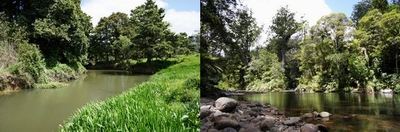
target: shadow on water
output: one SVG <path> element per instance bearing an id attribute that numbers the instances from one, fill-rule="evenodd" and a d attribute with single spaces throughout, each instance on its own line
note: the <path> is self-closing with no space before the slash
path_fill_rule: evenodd
<path id="1" fill-rule="evenodd" d="M 131 73 L 127 72 L 129 71 L 119 70 L 105 70 L 101 72 L 101 74 L 110 75 L 125 76 L 135 76 L 146 75 L 150 75 L 152 74 L 147 74 Z"/>
<path id="2" fill-rule="evenodd" d="M 232 96 L 238 100 L 255 101 L 259 101 L 263 103 L 270 103 L 271 105 L 276 107 L 287 116 L 300 116 L 306 113 L 314 110 L 319 112 L 324 111 L 330 112 L 333 116 L 326 120 L 311 120 L 310 123 L 323 124 L 329 127 L 329 130 L 334 132 L 339 131 L 383 131 L 394 132 L 400 130 L 400 99 L 399 95 L 375 94 L 363 94 L 341 93 L 265 93 L 261 94 L 254 94 L 239 96 Z"/>

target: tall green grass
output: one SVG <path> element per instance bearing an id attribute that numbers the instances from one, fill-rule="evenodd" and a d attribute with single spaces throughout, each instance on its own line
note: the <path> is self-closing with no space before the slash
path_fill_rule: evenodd
<path id="1" fill-rule="evenodd" d="M 199 131 L 200 124 L 198 119 L 199 97 L 200 62 L 199 55 L 183 56 L 183 61 L 160 71 L 151 77 L 148 81 L 137 86 L 119 95 L 100 102 L 89 103 L 79 110 L 59 127 L 59 131 L 63 132 L 78 131 L 103 131 L 116 132 L 121 131 L 128 132 L 169 132 L 178 132 L 182 131 L 186 132 L 195 131 Z"/>

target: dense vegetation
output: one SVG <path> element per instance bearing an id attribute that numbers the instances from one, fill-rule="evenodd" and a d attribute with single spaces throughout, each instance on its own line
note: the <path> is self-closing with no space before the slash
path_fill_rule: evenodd
<path id="1" fill-rule="evenodd" d="M 306 91 L 337 92 L 342 91 L 374 92 L 384 89 L 389 89 L 400 92 L 399 63 L 399 51 L 400 5 L 399 1 L 373 0 L 363 0 L 354 5 L 354 9 L 351 18 L 342 13 L 334 13 L 321 17 L 315 25 L 308 25 L 307 21 L 295 19 L 296 14 L 290 11 L 288 7 L 281 7 L 273 18 L 272 25 L 265 29 L 257 24 L 252 16 L 250 9 L 242 5 L 239 1 L 233 0 L 224 1 L 220 0 L 201 0 L 201 34 L 202 84 L 201 89 L 203 94 L 218 88 L 232 90 L 279 91 L 291 89 Z M 265 30 L 268 37 L 264 45 L 257 44 L 259 35 Z"/>
<path id="2" fill-rule="evenodd" d="M 1 48 L 2 53 L 0 66 L 1 68 L 0 76 L 1 90 L 13 89 L 22 88 L 20 89 L 31 88 L 53 88 L 65 84 L 59 83 L 74 79 L 85 72 L 83 65 L 85 62 L 89 45 L 89 35 L 92 25 L 89 20 L 90 17 L 81 11 L 80 6 L 80 1 L 72 1 L 62 0 L 57 2 L 51 1 L 9 1 L 0 3 L 0 20 L 2 32 L 0 36 Z"/>
<path id="3" fill-rule="evenodd" d="M 89 104 L 80 109 L 60 127 L 60 131 L 142 131 L 169 131 L 173 132 L 188 131 L 198 131 L 200 123 L 198 119 L 199 107 L 199 100 L 200 64 L 199 54 L 178 58 L 180 62 L 166 69 L 161 70 L 150 78 L 150 80 L 137 86 L 122 94 L 108 99 L 104 101 Z"/>
<path id="4" fill-rule="evenodd" d="M 122 69 L 134 72 L 151 73 L 158 72 L 149 81 L 122 94 L 102 102 L 92 103 L 82 108 L 61 127 L 59 131 L 197 131 L 199 127 L 198 114 L 199 101 L 200 63 L 198 52 L 200 45 L 198 35 L 189 36 L 185 33 L 174 33 L 169 28 L 169 24 L 163 20 L 165 14 L 163 9 L 158 7 L 153 0 L 148 0 L 143 4 L 132 10 L 130 16 L 119 11 L 101 19 L 94 29 L 89 17 L 80 8 L 80 0 L 42 0 L 38 1 L 28 0 L 13 0 L 5 2 L 0 2 L 0 91 L 5 90 L 32 88 L 54 88 L 66 85 L 64 82 L 72 80 L 85 73 L 86 69 L 84 65 L 103 68 Z"/>
<path id="5" fill-rule="evenodd" d="M 100 68 L 109 67 L 108 68 L 129 70 L 133 72 L 138 71 L 145 73 L 152 73 L 165 67 L 165 59 L 171 58 L 177 55 L 190 54 L 197 52 L 199 48 L 199 42 L 198 35 L 189 36 L 185 33 L 174 33 L 169 28 L 169 24 L 163 20 L 165 14 L 163 8 L 158 8 L 154 1 L 147 0 L 146 3 L 136 8 L 131 11 L 130 17 L 126 14 L 117 12 L 107 17 L 102 18 L 94 29 L 90 21 L 90 17 L 81 10 L 80 5 L 81 0 L 57 0 L 59 1 L 47 0 L 36 1 L 30 0 L 12 0 L 10 1 L 0 2 L 0 90 L 35 88 L 52 88 L 65 85 L 61 82 L 72 80 L 78 77 L 86 71 L 84 65 L 92 66 L 98 64 Z M 154 59 L 158 59 L 153 65 Z M 147 63 L 142 65 L 143 60 Z"/>
<path id="6" fill-rule="evenodd" d="M 129 60 L 135 60 L 140 62 L 145 60 L 150 69 L 143 69 L 141 70 L 152 72 L 152 59 L 167 59 L 176 55 L 189 54 L 197 52 L 199 45 L 198 35 L 189 36 L 185 33 L 175 33 L 168 29 L 169 24 L 163 20 L 165 14 L 164 9 L 160 8 L 152 1 L 147 1 L 146 3 L 132 10 L 130 16 L 124 13 L 119 12 L 111 14 L 110 16 L 101 18 L 92 35 L 91 36 L 91 45 L 89 49 L 89 61 L 92 65 L 101 64 L 112 64 L 111 67 L 120 69 L 135 70 L 128 66 L 132 65 Z"/>

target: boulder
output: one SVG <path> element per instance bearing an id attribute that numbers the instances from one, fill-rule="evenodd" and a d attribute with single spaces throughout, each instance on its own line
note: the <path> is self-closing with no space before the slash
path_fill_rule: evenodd
<path id="1" fill-rule="evenodd" d="M 299 122 L 301 120 L 300 117 L 290 117 L 289 120 L 284 121 L 283 124 L 290 126 L 292 126 Z"/>
<path id="2" fill-rule="evenodd" d="M 200 109 L 211 109 L 212 105 L 203 105 L 205 106 L 201 106 Z"/>
<path id="3" fill-rule="evenodd" d="M 255 127 L 249 127 L 247 128 L 242 128 L 238 131 L 241 132 L 262 132 L 260 130 Z"/>
<path id="4" fill-rule="evenodd" d="M 202 119 L 208 116 L 212 113 L 210 110 L 211 109 L 204 108 L 200 108 L 200 119 Z"/>
<path id="5" fill-rule="evenodd" d="M 259 125 L 261 130 L 264 131 L 271 130 L 273 126 L 274 128 L 275 124 L 275 118 L 271 117 L 267 117 L 262 121 L 261 121 Z"/>
<path id="6" fill-rule="evenodd" d="M 223 112 L 230 112 L 235 109 L 238 104 L 238 102 L 234 99 L 226 97 L 222 97 L 218 98 L 215 102 L 215 107 L 219 110 Z"/>
<path id="7" fill-rule="evenodd" d="M 311 113 L 306 113 L 302 116 L 305 118 L 312 118 L 313 116 L 313 114 Z"/>
<path id="8" fill-rule="evenodd" d="M 208 129 L 208 131 L 206 132 L 219 132 L 219 130 L 215 129 Z"/>
<path id="9" fill-rule="evenodd" d="M 319 116 L 323 118 L 326 118 L 330 116 L 331 114 L 327 112 L 323 112 L 319 113 Z"/>
<path id="10" fill-rule="evenodd" d="M 316 125 L 312 124 L 307 124 L 303 125 L 300 129 L 301 129 L 301 132 L 318 132 L 318 127 Z"/>
<path id="11" fill-rule="evenodd" d="M 218 120 L 216 120 L 214 126 L 215 128 L 220 130 L 228 127 L 237 128 L 239 128 L 240 127 L 239 122 L 233 119 L 231 119 L 227 117 L 222 117 Z"/>
<path id="12" fill-rule="evenodd" d="M 213 112 L 213 117 L 216 118 L 220 117 L 221 116 L 227 117 L 230 115 L 227 113 L 225 113 L 218 110 L 215 110 L 214 114 Z"/>
<path id="13" fill-rule="evenodd" d="M 237 132 L 235 129 L 231 127 L 226 127 L 228 128 L 225 128 L 221 131 L 224 132 Z"/>

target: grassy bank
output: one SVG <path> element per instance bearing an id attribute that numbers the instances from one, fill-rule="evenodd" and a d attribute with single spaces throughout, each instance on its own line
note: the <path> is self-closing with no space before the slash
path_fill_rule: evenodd
<path id="1" fill-rule="evenodd" d="M 119 95 L 100 102 L 91 103 L 86 105 L 71 116 L 59 129 L 61 132 L 68 131 L 141 131 L 171 131 L 175 132 L 182 131 L 199 131 L 199 119 L 198 121 L 199 106 L 200 60 L 198 55 L 190 55 L 192 56 L 181 57 L 182 61 L 158 72 L 154 75 L 148 81 L 133 88 Z"/>
<path id="2" fill-rule="evenodd" d="M 9 91 L 21 89 L 40 88 L 56 88 L 68 85 L 64 83 L 75 79 L 86 72 L 86 70 L 80 62 L 75 62 L 68 64 L 63 64 L 57 61 L 54 61 L 54 65 L 47 65 L 45 59 L 36 45 L 28 43 L 24 41 L 13 45 L 9 43 L 4 41 L 0 41 L 0 61 L 4 61 L 0 63 L 0 91 Z"/>

